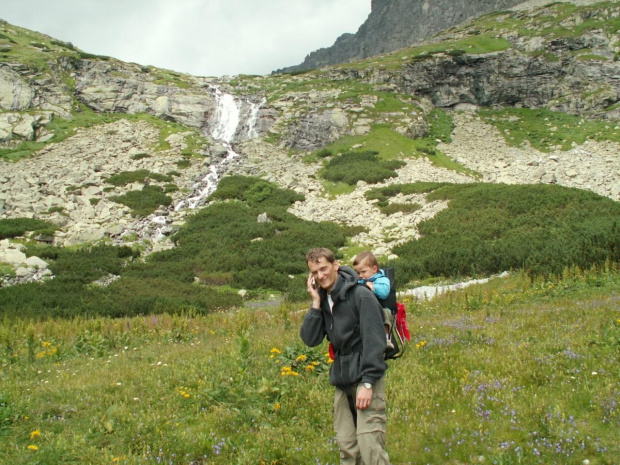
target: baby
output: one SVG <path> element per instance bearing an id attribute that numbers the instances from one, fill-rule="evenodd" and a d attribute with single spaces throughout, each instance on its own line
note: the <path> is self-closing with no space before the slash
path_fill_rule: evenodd
<path id="1" fill-rule="evenodd" d="M 370 252 L 366 251 L 361 253 L 356 256 L 353 262 L 353 267 L 360 278 L 358 282 L 367 286 L 376 295 L 378 299 L 383 300 L 387 298 L 390 292 L 390 280 L 379 267 L 376 257 Z M 392 321 L 392 313 L 390 309 L 384 307 L 386 336 L 388 349 L 395 349 L 390 337 L 390 332 Z"/>

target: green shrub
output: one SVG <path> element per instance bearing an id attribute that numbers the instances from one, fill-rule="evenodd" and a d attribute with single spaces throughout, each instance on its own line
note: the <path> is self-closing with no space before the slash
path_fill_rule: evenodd
<path id="1" fill-rule="evenodd" d="M 111 196 L 109 200 L 123 204 L 131 208 L 134 215 L 145 216 L 152 213 L 161 206 L 168 206 L 172 202 L 172 198 L 165 194 L 161 187 L 148 185 L 142 188 L 142 190 L 134 190 L 120 196 Z"/>
<path id="2" fill-rule="evenodd" d="M 350 185 L 354 185 L 361 180 L 371 184 L 377 183 L 393 177 L 397 177 L 396 169 L 404 166 L 404 162 L 397 160 L 382 161 L 378 159 L 377 152 L 347 152 L 333 158 L 326 164 L 324 169 L 320 171 L 320 176 L 329 181 L 334 182 L 343 182 Z"/>
<path id="3" fill-rule="evenodd" d="M 23 218 L 12 218 L 8 219 L 4 219 L 0 220 L 0 239 L 15 238 L 13 237 L 22 236 L 27 232 L 33 232 L 36 234 L 53 234 L 58 228 L 58 227 L 47 221 L 37 219 Z"/>
<path id="4" fill-rule="evenodd" d="M 419 183 L 403 184 L 394 184 L 384 187 L 371 189 L 365 193 L 365 197 L 369 200 L 378 200 L 377 205 L 380 207 L 386 207 L 389 203 L 388 199 L 399 194 L 407 195 L 428 193 L 449 183 L 429 182 L 417 182 Z"/>
<path id="5" fill-rule="evenodd" d="M 89 53 L 80 51 L 78 54 L 79 58 L 84 59 L 98 59 L 100 60 L 107 61 L 111 58 L 109 56 L 99 55 Z"/>
<path id="6" fill-rule="evenodd" d="M 53 39 L 49 42 L 54 45 L 69 49 L 70 50 L 75 50 L 75 48 L 72 43 L 68 42 L 61 41 L 59 40 Z"/>
<path id="7" fill-rule="evenodd" d="M 333 155 L 332 151 L 326 148 L 325 148 L 316 152 L 316 156 L 319 158 L 325 158 Z"/>
<path id="8" fill-rule="evenodd" d="M 210 196 L 210 200 L 238 200 L 247 202 L 251 206 L 260 207 L 276 206 L 287 207 L 297 201 L 301 201 L 305 198 L 291 190 L 279 188 L 276 184 L 257 178 L 239 175 L 233 175 L 222 179 L 218 185 L 217 190 Z"/>
<path id="9" fill-rule="evenodd" d="M 147 158 L 151 158 L 151 155 L 150 155 L 146 153 L 139 153 L 132 155 L 131 159 L 136 160 L 138 160 Z"/>
<path id="10" fill-rule="evenodd" d="M 380 207 L 381 212 L 386 215 L 390 215 L 399 212 L 408 213 L 412 213 L 420 209 L 421 205 L 417 203 L 410 203 L 406 204 L 402 203 L 391 203 L 387 205 Z"/>
<path id="11" fill-rule="evenodd" d="M 427 196 L 428 200 L 450 200 L 450 206 L 432 219 L 420 224 L 419 228 L 422 238 L 396 247 L 393 252 L 400 256 L 395 266 L 399 269 L 398 274 L 404 281 L 429 276 L 451 276 L 487 275 L 513 269 L 521 269 L 534 275 L 560 274 L 567 266 L 576 266 L 586 269 L 596 264 L 620 260 L 620 205 L 604 197 L 585 191 L 557 186 L 537 185 L 508 186 L 502 185 L 474 184 L 470 185 L 448 185 L 438 189 Z"/>
<path id="12" fill-rule="evenodd" d="M 330 223 L 318 223 L 300 220 L 280 206 L 267 209 L 252 208 L 237 202 L 210 205 L 190 218 L 186 226 L 172 237 L 178 246 L 173 250 L 153 254 L 147 261 L 147 266 L 152 263 L 155 268 L 161 270 L 173 267 L 183 259 L 186 269 L 191 269 L 195 275 L 218 273 L 233 273 L 232 286 L 254 289 L 263 288 L 285 291 L 288 284 L 288 275 L 297 275 L 306 273 L 305 254 L 310 247 L 326 246 L 336 250 L 345 244 L 346 236 L 338 226 Z M 266 212 L 271 222 L 259 223 L 256 216 Z"/>

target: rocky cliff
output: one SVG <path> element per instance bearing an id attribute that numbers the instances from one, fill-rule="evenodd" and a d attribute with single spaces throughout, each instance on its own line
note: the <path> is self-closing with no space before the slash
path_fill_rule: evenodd
<path id="1" fill-rule="evenodd" d="M 371 14 L 355 34 L 342 34 L 331 47 L 320 49 L 309 54 L 301 64 L 281 69 L 276 72 L 293 72 L 312 69 L 366 58 L 408 47 L 444 30 L 486 13 L 505 9 L 524 2 L 524 0 L 371 0 Z"/>

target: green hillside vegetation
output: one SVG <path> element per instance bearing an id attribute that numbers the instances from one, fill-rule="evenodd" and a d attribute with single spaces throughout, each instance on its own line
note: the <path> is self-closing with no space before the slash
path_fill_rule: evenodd
<path id="1" fill-rule="evenodd" d="M 212 197 L 215 202 L 188 218 L 187 224 L 172 237 L 177 247 L 139 259 L 139 248 L 102 246 L 71 249 L 30 245 L 26 252 L 49 261 L 55 278 L 49 281 L 0 289 L 0 315 L 19 315 L 25 318 L 45 318 L 82 315 L 127 316 L 163 312 L 176 313 L 190 311 L 201 313 L 238 306 L 241 302 L 236 290 L 247 289 L 247 298 L 262 299 L 273 293 L 293 301 L 305 298 L 305 253 L 309 248 L 319 246 L 346 251 L 347 238 L 360 232 L 328 223 L 302 221 L 286 211 L 288 206 L 303 197 L 258 178 L 232 176 L 224 179 Z M 389 198 L 399 193 L 428 193 L 427 200 L 449 200 L 449 208 L 419 226 L 422 237 L 394 248 L 399 257 L 394 263 L 400 288 L 405 288 L 407 283 L 432 278 L 454 279 L 469 276 L 486 276 L 504 271 L 521 270 L 534 279 L 538 276 L 559 276 L 572 267 L 588 268 L 620 262 L 620 206 L 611 200 L 586 191 L 546 185 L 518 186 L 478 184 L 456 185 L 437 183 L 417 183 L 391 186 L 370 191 L 367 195 L 388 213 L 418 206 L 389 207 Z M 92 283 L 112 277 L 122 277 L 103 287 Z M 258 221 L 259 215 L 267 219 L 263 222 Z"/>
<path id="2" fill-rule="evenodd" d="M 298 331 L 307 304 L 269 308 L 241 308 L 233 312 L 200 315 L 189 310 L 183 315 L 162 314 L 127 318 L 80 318 L 35 322 L 3 317 L 0 321 L 0 441 L 0 462 L 19 464 L 89 463 L 93 465 L 159 463 L 190 464 L 331 464 L 339 462 L 332 426 L 333 389 L 327 381 L 327 345 L 310 350 L 301 343 Z M 388 450 L 392 463 L 481 463 L 526 464 L 571 463 L 614 464 L 620 452 L 617 436 L 620 420 L 617 362 L 620 348 L 620 323 L 618 311 L 620 276 L 616 270 L 567 274 L 562 280 L 533 280 L 519 274 L 462 290 L 428 302 L 405 300 L 412 337 L 404 357 L 391 363 L 387 375 Z"/>
<path id="3" fill-rule="evenodd" d="M 303 198 L 292 191 L 278 188 L 275 184 L 251 177 L 232 176 L 222 180 L 212 198 L 221 200 L 189 217 L 187 224 L 173 238 L 176 248 L 152 254 L 140 261 L 140 248 L 114 247 L 105 245 L 74 248 L 47 247 L 30 244 L 26 251 L 28 255 L 36 255 L 49 262 L 55 279 L 39 283 L 0 288 L 0 317 L 10 315 L 38 319 L 101 315 L 117 317 L 166 312 L 177 313 L 190 310 L 201 313 L 240 306 L 242 302 L 236 291 L 243 288 L 250 290 L 248 297 L 261 298 L 272 293 L 285 294 L 293 300 L 304 296 L 306 271 L 305 254 L 310 247 L 325 246 L 336 250 L 345 245 L 347 236 L 355 234 L 331 223 L 319 223 L 300 220 L 285 210 L 290 204 Z M 45 224 L 2 220 L 0 227 L 9 237 Z M 121 276 L 106 287 L 98 283 L 115 276 Z M 261 224 L 256 218 L 265 213 L 270 221 Z M 10 229 L 17 223 L 23 227 Z"/>
<path id="4" fill-rule="evenodd" d="M 319 173 L 321 177 L 332 182 L 343 182 L 354 187 L 360 180 L 370 184 L 374 184 L 398 176 L 395 170 L 405 165 L 402 161 L 396 160 L 382 161 L 377 157 L 378 152 L 372 151 L 366 151 L 364 152 L 346 152 L 338 155 L 327 161 L 323 170 Z"/>
<path id="5" fill-rule="evenodd" d="M 23 236 L 27 233 L 40 234 L 53 234 L 58 228 L 57 226 L 47 221 L 33 218 L 10 218 L 6 219 L 0 219 L 0 240 L 5 239 Z"/>
<path id="6" fill-rule="evenodd" d="M 427 200 L 449 200 L 449 208 L 442 211 L 433 218 L 420 224 L 419 229 L 422 238 L 396 247 L 393 251 L 400 257 L 395 263 L 401 282 L 433 276 L 455 277 L 460 276 L 489 275 L 503 271 L 520 269 L 532 275 L 560 275 L 567 266 L 587 267 L 620 261 L 620 204 L 590 192 L 557 186 L 541 185 L 527 185 L 511 186 L 478 183 L 461 185 L 444 185 L 428 193 Z"/>
<path id="7" fill-rule="evenodd" d="M 549 152 L 554 149 L 559 148 L 565 151 L 571 149 L 575 145 L 581 145 L 588 140 L 600 142 L 605 140 L 620 142 L 620 128 L 617 123 L 608 121 L 594 119 L 588 120 L 578 116 L 542 109 L 508 108 L 500 110 L 485 109 L 479 109 L 478 113 L 484 121 L 494 125 L 500 130 L 506 141 L 511 146 L 522 147 L 526 141 L 534 148 L 543 152 Z"/>
<path id="8" fill-rule="evenodd" d="M 400 160 L 412 156 L 425 156 L 436 166 L 477 177 L 477 173 L 454 161 L 438 149 L 438 142 L 448 143 L 452 141 L 452 133 L 454 126 L 451 114 L 437 107 L 428 115 L 429 129 L 425 136 L 413 139 L 398 133 L 387 124 L 374 125 L 369 133 L 362 136 L 345 136 L 324 148 L 314 151 L 310 159 L 317 157 L 321 158 L 335 154 L 339 154 L 337 160 L 330 160 L 321 174 L 324 179 L 336 184 L 324 183 L 328 194 L 335 195 L 352 190 L 339 187 L 341 182 L 352 187 L 359 179 L 372 184 L 391 177 L 387 171 L 379 171 L 375 174 L 370 172 L 372 162 L 365 160 L 356 161 L 354 156 L 347 154 L 355 152 L 353 147 L 362 146 L 365 152 L 374 152 L 380 161 Z M 369 163 L 365 168 L 361 167 L 352 167 L 353 163 Z M 395 164 L 384 165 L 391 171 L 400 167 Z M 344 181 L 344 177 L 350 177 L 350 182 Z M 350 172 L 345 172 L 347 165 L 351 165 L 348 170 Z"/>
<path id="9" fill-rule="evenodd" d="M 154 212 L 159 208 L 169 206 L 172 202 L 172 198 L 164 193 L 164 189 L 158 186 L 146 185 L 140 190 L 134 190 L 118 196 L 111 196 L 110 200 L 127 206 L 131 209 L 134 216 L 146 216 Z"/>

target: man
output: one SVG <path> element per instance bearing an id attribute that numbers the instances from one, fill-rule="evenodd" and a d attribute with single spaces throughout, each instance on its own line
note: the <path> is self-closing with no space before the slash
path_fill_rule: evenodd
<path id="1" fill-rule="evenodd" d="M 367 287 L 357 285 L 358 275 L 349 267 L 341 267 L 329 249 L 319 248 L 309 250 L 306 256 L 307 263 L 310 273 L 307 282 L 307 290 L 312 299 L 311 307 L 304 317 L 300 332 L 302 340 L 310 347 L 318 346 L 325 337 L 332 343 L 336 356 L 330 370 L 330 383 L 335 386 L 334 413 L 334 427 L 340 448 L 340 463 L 344 465 L 389 465 L 389 457 L 384 449 L 386 440 L 386 411 L 384 374 L 387 366 L 384 360 L 386 342 L 382 309 L 377 299 Z"/>

